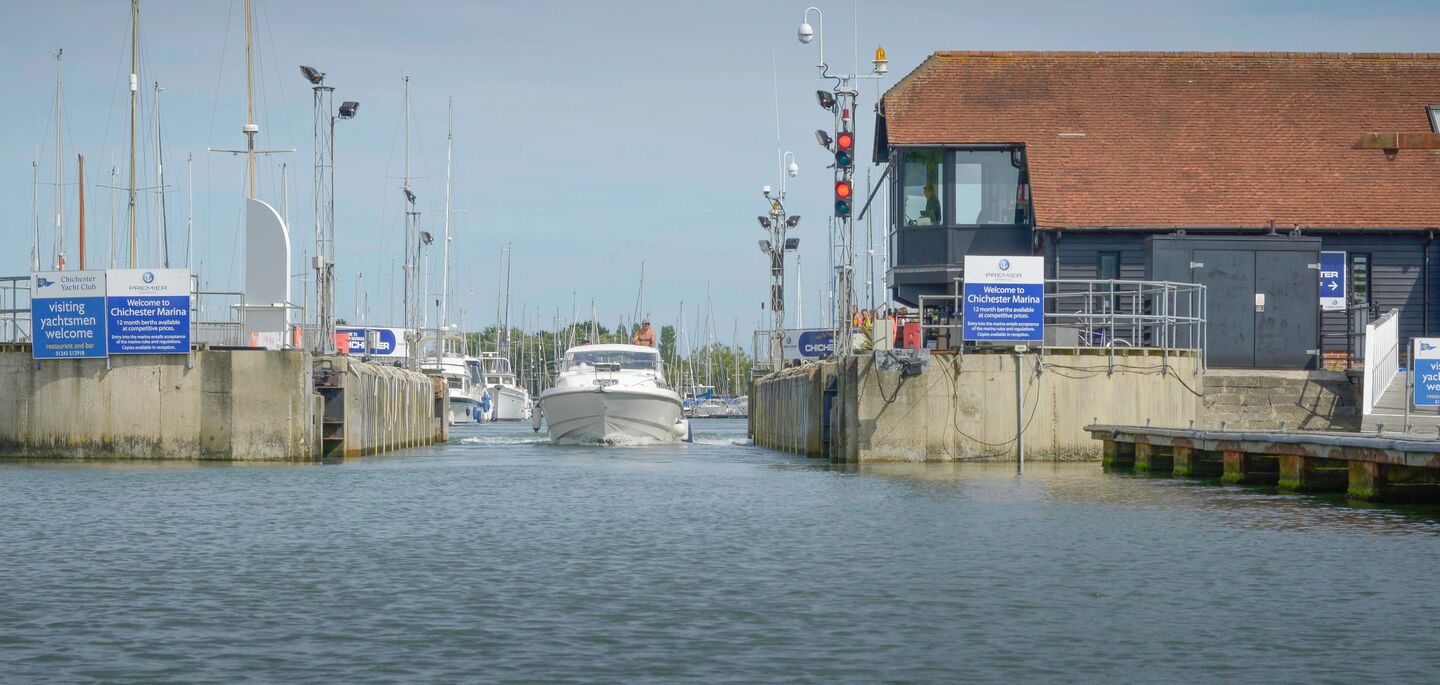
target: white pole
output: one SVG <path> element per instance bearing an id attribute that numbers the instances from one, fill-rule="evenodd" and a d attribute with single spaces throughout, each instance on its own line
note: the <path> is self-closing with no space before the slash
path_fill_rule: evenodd
<path id="1" fill-rule="evenodd" d="M 187 154 L 187 230 L 186 264 L 187 268 L 193 268 L 193 154 Z"/>
<path id="2" fill-rule="evenodd" d="M 447 326 L 448 315 L 449 269 L 451 234 L 452 182 L 453 128 L 453 98 L 450 98 L 447 114 L 447 157 L 446 180 L 446 198 L 444 224 L 444 241 L 442 261 L 442 288 L 440 296 L 441 300 L 438 323 L 443 335 Z"/>

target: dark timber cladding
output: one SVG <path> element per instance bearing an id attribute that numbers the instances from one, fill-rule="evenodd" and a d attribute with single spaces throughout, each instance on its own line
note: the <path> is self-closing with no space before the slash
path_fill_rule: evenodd
<path id="1" fill-rule="evenodd" d="M 891 163 L 892 262 L 889 281 L 896 299 L 913 306 L 919 295 L 952 290 L 965 254 L 1044 254 L 1049 278 L 1142 279 L 1151 269 L 1147 239 L 1156 236 L 1270 236 L 1274 240 L 1318 238 L 1320 251 L 1346 251 L 1349 307 L 1368 307 L 1370 319 L 1399 308 L 1402 337 L 1440 333 L 1440 249 L 1433 237 L 1440 224 L 1440 153 L 1407 147 L 1394 155 L 1360 145 L 1366 134 L 1431 134 L 1428 106 L 1440 104 L 1440 54 L 1246 53 L 937 52 L 885 94 L 881 106 L 877 159 Z M 1346 348 L 1347 313 L 1317 313 L 1320 350 L 1342 353 Z M 1213 321 L 1210 336 L 1225 335 Z"/>

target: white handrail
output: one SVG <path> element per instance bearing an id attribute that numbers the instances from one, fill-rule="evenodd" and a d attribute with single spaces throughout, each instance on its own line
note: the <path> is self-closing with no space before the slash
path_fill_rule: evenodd
<path id="1" fill-rule="evenodd" d="M 1362 387 L 1362 413 L 1370 416 L 1376 404 L 1398 374 L 1399 370 L 1399 352 L 1398 309 L 1392 309 L 1377 320 L 1366 325 L 1364 341 L 1364 373 Z"/>

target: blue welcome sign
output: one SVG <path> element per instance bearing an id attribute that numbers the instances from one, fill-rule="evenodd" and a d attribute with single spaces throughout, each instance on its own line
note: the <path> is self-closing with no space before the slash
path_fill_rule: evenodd
<path id="1" fill-rule="evenodd" d="M 103 358 L 108 355 L 106 300 L 106 272 L 97 271 L 51 271 L 34 273 L 31 292 L 33 327 L 32 355 L 34 359 L 60 359 Z"/>
<path id="2" fill-rule="evenodd" d="M 1041 343 L 1044 338 L 1044 257 L 1024 256 L 987 256 L 967 255 L 964 260 L 963 317 L 963 339 L 967 341 L 1022 342 Z"/>
<path id="3" fill-rule="evenodd" d="M 189 269 L 120 269 L 107 272 L 107 302 L 109 347 L 112 354 L 189 354 L 191 344 L 190 309 L 191 278 Z"/>
<path id="4" fill-rule="evenodd" d="M 1413 405 L 1418 406 L 1440 406 L 1440 338 L 1414 338 L 1413 343 L 1414 376 Z"/>

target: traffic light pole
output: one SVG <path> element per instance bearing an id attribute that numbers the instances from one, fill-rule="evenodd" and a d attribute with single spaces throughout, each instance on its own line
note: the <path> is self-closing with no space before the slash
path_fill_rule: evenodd
<path id="1" fill-rule="evenodd" d="M 785 242 L 787 230 L 785 209 L 779 200 L 771 200 L 771 208 L 770 212 L 772 237 L 770 253 L 771 265 L 770 301 L 772 320 L 770 347 L 770 356 L 774 369 L 778 370 L 784 366 L 783 353 L 783 340 L 785 324 L 784 283 Z"/>
<path id="2" fill-rule="evenodd" d="M 854 240 L 853 193 L 855 122 L 858 80 L 882 78 L 888 72 L 888 61 L 883 48 L 876 48 L 871 74 L 831 74 L 824 53 L 823 14 L 818 7 L 805 8 L 797 36 L 803 45 L 819 37 L 819 60 L 817 66 L 821 78 L 836 82 L 831 92 L 819 91 L 820 106 L 834 113 L 834 139 L 829 141 L 823 131 L 816 133 L 822 145 L 836 153 L 834 184 L 835 193 L 834 222 L 831 239 L 832 252 L 834 256 L 836 294 L 834 300 L 834 350 L 837 357 L 849 356 L 853 351 L 853 334 L 851 308 L 854 301 L 853 280 L 854 258 Z M 808 23 L 812 11 L 817 16 L 819 32 Z"/>

